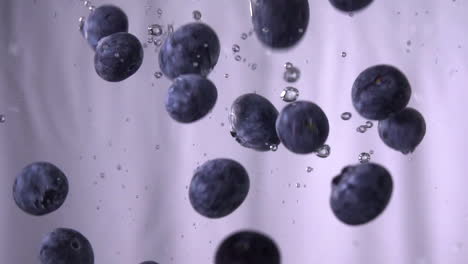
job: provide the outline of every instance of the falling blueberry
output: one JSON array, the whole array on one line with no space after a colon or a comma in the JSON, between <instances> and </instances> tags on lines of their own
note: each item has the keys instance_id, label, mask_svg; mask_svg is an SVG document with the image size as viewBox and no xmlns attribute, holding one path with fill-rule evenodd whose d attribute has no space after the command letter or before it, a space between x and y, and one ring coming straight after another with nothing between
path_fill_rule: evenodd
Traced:
<instances>
[{"instance_id":1,"label":"falling blueberry","mask_svg":"<svg viewBox=\"0 0 468 264\"><path fill-rule=\"evenodd\" d=\"M411 95L411 90L409 82L403 73L393 66L387 65L378 65L368 68L359 74L352 87L352 101L355 108L359 114L365 118L375 120L382 120L387 118L390 114L398 112L404 109L408 103Z\"/></svg>"},{"instance_id":2,"label":"falling blueberry","mask_svg":"<svg viewBox=\"0 0 468 264\"><path fill-rule=\"evenodd\" d=\"M75 230L67 228L57 228L45 236L42 242L40 250L40 258L41 264L94 264L94 255L92 247L88 239L79 232Z\"/></svg>"},{"instance_id":3,"label":"falling blueberry","mask_svg":"<svg viewBox=\"0 0 468 264\"><path fill-rule=\"evenodd\" d=\"M275 124L278 114L278 112L271 102L264 97L253 93L249 93L238 97L234 102L231 108L231 112L229 118L231 125L231 133L242 146L260 151L269 151L271 144L278 145L280 142L275 129Z\"/></svg>"},{"instance_id":4,"label":"falling blueberry","mask_svg":"<svg viewBox=\"0 0 468 264\"><path fill-rule=\"evenodd\" d=\"M310 153L314 152L325 143L329 133L329 122L323 110L317 105L311 102L305 101L296 101L283 108L276 122L276 130L280 140L286 148L295 153L302 154Z\"/></svg>"},{"instance_id":5,"label":"falling blueberry","mask_svg":"<svg viewBox=\"0 0 468 264\"><path fill-rule=\"evenodd\" d=\"M209 80L199 75L193 74L188 74L186 75L182 75L176 78L168 91L168 95L165 102L166 109L170 116L175 120L182 123L188 123L196 121L202 118L211 111L215 104L217 99L217 90L214 84Z\"/></svg>"},{"instance_id":6,"label":"falling blueberry","mask_svg":"<svg viewBox=\"0 0 468 264\"><path fill-rule=\"evenodd\" d=\"M214 159L206 162L196 170L190 184L189 193L190 202L194 209L200 214L209 218L220 218L229 215L239 207L243 202L248 194L250 183L249 177L243 166L234 160L226 159Z\"/></svg>"},{"instance_id":7,"label":"falling blueberry","mask_svg":"<svg viewBox=\"0 0 468 264\"><path fill-rule=\"evenodd\" d=\"M29 214L37 216L45 215L54 211L61 207L67 197L69 188L67 178L65 175L59 168L52 164L47 162L36 162L28 165L24 168L16 178L13 185L13 197L15 202L20 209Z\"/></svg>"},{"instance_id":8,"label":"falling blueberry","mask_svg":"<svg viewBox=\"0 0 468 264\"><path fill-rule=\"evenodd\" d=\"M266 235L253 231L240 231L228 236L219 246L216 252L215 259L215 264L280 264L280 253L278 248L274 241Z\"/></svg>"},{"instance_id":9,"label":"falling blueberry","mask_svg":"<svg viewBox=\"0 0 468 264\"><path fill-rule=\"evenodd\" d=\"M96 49L96 53L94 59L95 69L98 75L103 79L110 82L119 82L124 80L136 73L143 61L143 49L139 40L131 34L127 33L115 33L100 40Z\"/></svg>"},{"instance_id":10,"label":"falling blueberry","mask_svg":"<svg viewBox=\"0 0 468 264\"><path fill-rule=\"evenodd\" d=\"M277 49L293 47L295 45L302 39L308 26L309 20L309 7L308 0L256 0L251 1L252 19L254 30L259 40L264 44L269 47Z\"/></svg>"},{"instance_id":11,"label":"falling blueberry","mask_svg":"<svg viewBox=\"0 0 468 264\"><path fill-rule=\"evenodd\" d=\"M423 116L416 110L412 108L407 108L395 114L384 120L379 121L378 127L379 135L385 144L391 148L406 154L413 152L423 139L426 131L426 125Z\"/></svg>"},{"instance_id":12,"label":"falling blueberry","mask_svg":"<svg viewBox=\"0 0 468 264\"><path fill-rule=\"evenodd\" d=\"M373 0L329 0L332 5L339 10L345 12L353 12L358 11L366 7L371 4Z\"/></svg>"},{"instance_id":13,"label":"falling blueberry","mask_svg":"<svg viewBox=\"0 0 468 264\"><path fill-rule=\"evenodd\" d=\"M90 45L94 50L97 47L99 40L103 38L119 32L128 32L128 20L126 14L118 7L111 5L104 5L95 9L90 13L89 17L85 20L83 29L84 35Z\"/></svg>"},{"instance_id":14,"label":"falling blueberry","mask_svg":"<svg viewBox=\"0 0 468 264\"><path fill-rule=\"evenodd\" d=\"M365 224L371 221L381 214L387 206L390 200L393 188L393 182L390 173L383 167L374 163L364 163L345 167L338 176L334 177L332 181L332 188L330 200L331 209L336 217L345 224L352 225L360 225Z\"/></svg>"},{"instance_id":15,"label":"falling blueberry","mask_svg":"<svg viewBox=\"0 0 468 264\"><path fill-rule=\"evenodd\" d=\"M191 74L189 73L199 74L205 77L208 75L217 63L220 53L220 43L217 35L213 29L204 23L195 22L184 25L178 29L165 40L159 52L159 62L160 68L166 77L173 79L183 74Z\"/></svg>"}]
</instances>

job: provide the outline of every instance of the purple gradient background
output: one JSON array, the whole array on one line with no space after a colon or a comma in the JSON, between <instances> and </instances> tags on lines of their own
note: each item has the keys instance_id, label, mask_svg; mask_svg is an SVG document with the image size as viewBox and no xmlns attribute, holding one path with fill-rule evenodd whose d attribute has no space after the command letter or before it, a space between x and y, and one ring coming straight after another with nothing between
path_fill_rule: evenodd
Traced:
<instances>
[{"instance_id":1,"label":"purple gradient background","mask_svg":"<svg viewBox=\"0 0 468 264\"><path fill-rule=\"evenodd\" d=\"M106 83L94 72L92 51L77 30L78 17L89 14L78 0L0 0L0 112L6 114L7 122L0 125L0 262L17 264L36 263L40 241L46 233L57 227L70 227L78 230L88 237L95 251L95 263L137 263L151 258L161 263L211 263L215 248L225 236L240 229L254 229L268 234L279 244L284 264L315 263L337 264L348 263L371 264L464 264L468 262L467 133L467 120L468 2L459 0L377 0L367 9L351 17L338 12L325 0L310 0L311 21L305 36L298 46L285 53L265 50L253 36L241 41L240 35L251 28L248 0L94 1L96 5L111 3L121 6L129 16L130 32L146 43L146 26L155 23L174 23L175 28L192 20L192 10L202 11L202 19L218 32L222 47L221 57L210 78L218 86L219 98L214 110L208 117L191 125L176 124L165 112L163 101L170 82L164 78L155 79L153 73L158 70L157 57L153 46L146 48L143 66L134 76L120 83ZM226 109L238 95L254 91L270 99L279 110L285 105L278 96L286 84L282 79L283 65L288 60L301 69L303 75L295 85L300 91L300 98L318 103L328 115L331 128L328 144L332 147L332 155L325 160L312 155L295 155L281 146L276 152L260 153L240 147L230 136ZM405 156L388 148L380 141L375 126L364 134L356 133L356 127L366 121L353 110L349 92L355 77L366 67L381 63L394 64L407 75L414 91L409 105L423 112L427 123L427 136L413 155ZM386 211L372 223L352 228L337 221L329 208L330 180L346 165L356 163L359 153L373 149L372 160L385 166L393 174L395 187L392 199ZM244 204L230 216L215 221L204 218L191 209L186 189L196 165L217 157L235 158L245 166L251 177L251 190ZM29 216L18 209L12 199L11 188L16 175L25 165L38 160L52 161L69 176L70 194L62 209L43 217ZM235 62L231 48L237 42L247 63ZM340 114L346 111L354 113L350 121L340 120ZM256 72L246 67L249 62L258 64ZM156 8L164 10L160 19L156 14ZM306 173L307 166L314 167L314 172ZM348 53L346 58L341 57L342 50Z\"/></svg>"}]
</instances>

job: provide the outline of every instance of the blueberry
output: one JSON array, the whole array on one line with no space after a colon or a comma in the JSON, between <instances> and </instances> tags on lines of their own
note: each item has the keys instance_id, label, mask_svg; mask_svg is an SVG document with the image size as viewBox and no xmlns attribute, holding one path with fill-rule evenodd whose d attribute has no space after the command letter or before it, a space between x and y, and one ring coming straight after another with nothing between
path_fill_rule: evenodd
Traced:
<instances>
[{"instance_id":1,"label":"blueberry","mask_svg":"<svg viewBox=\"0 0 468 264\"><path fill-rule=\"evenodd\" d=\"M231 108L231 112L229 118L231 125L231 133L242 146L260 151L265 151L270 150L270 145L279 145L279 139L276 133L275 124L278 114L278 112L271 102L258 94L250 93L238 97L234 102Z\"/></svg>"},{"instance_id":2,"label":"blueberry","mask_svg":"<svg viewBox=\"0 0 468 264\"><path fill-rule=\"evenodd\" d=\"M199 75L193 74L188 74L177 77L169 88L165 104L166 109L170 116L175 120L182 123L188 123L196 121L202 118L211 111L215 104L217 99L217 90L214 84L209 80Z\"/></svg>"},{"instance_id":3,"label":"blueberry","mask_svg":"<svg viewBox=\"0 0 468 264\"><path fill-rule=\"evenodd\" d=\"M332 181L332 188L330 200L331 209L336 217L345 224L352 225L360 225L365 224L371 221L381 214L387 206L390 200L393 188L393 183L390 173L383 167L374 163L366 163L357 165L345 167L338 176L334 177Z\"/></svg>"},{"instance_id":4,"label":"blueberry","mask_svg":"<svg viewBox=\"0 0 468 264\"><path fill-rule=\"evenodd\" d=\"M425 121L422 115L416 110L412 108L406 108L400 112L393 114L387 119L379 121L378 127L379 135L385 144L391 148L406 154L413 152L423 139L425 135L426 129Z\"/></svg>"},{"instance_id":5,"label":"blueberry","mask_svg":"<svg viewBox=\"0 0 468 264\"><path fill-rule=\"evenodd\" d=\"M295 153L302 154L311 153L315 151L325 143L329 133L329 123L325 114L319 106L311 102L305 101L296 101L296 102L288 104L280 113L276 123L276 130L280 140L286 148Z\"/></svg>"},{"instance_id":6,"label":"blueberry","mask_svg":"<svg viewBox=\"0 0 468 264\"><path fill-rule=\"evenodd\" d=\"M119 32L128 32L128 20L126 14L118 7L111 5L104 5L97 8L92 12L86 20L84 24L83 31L85 37L93 49L96 49L99 40L103 38Z\"/></svg>"},{"instance_id":7,"label":"blueberry","mask_svg":"<svg viewBox=\"0 0 468 264\"><path fill-rule=\"evenodd\" d=\"M332 5L339 10L345 12L353 12L358 11L366 7L371 4L373 0L329 0Z\"/></svg>"},{"instance_id":8,"label":"blueberry","mask_svg":"<svg viewBox=\"0 0 468 264\"><path fill-rule=\"evenodd\" d=\"M251 3L253 28L259 40L268 47L278 49L289 48L297 44L303 37L307 29L309 21L309 7L308 0L253 0Z\"/></svg>"},{"instance_id":9,"label":"blueberry","mask_svg":"<svg viewBox=\"0 0 468 264\"><path fill-rule=\"evenodd\" d=\"M273 240L265 235L254 231L242 231L232 234L223 241L218 248L215 257L215 264L280 264L280 254L278 248Z\"/></svg>"},{"instance_id":10,"label":"blueberry","mask_svg":"<svg viewBox=\"0 0 468 264\"><path fill-rule=\"evenodd\" d=\"M88 239L79 232L75 230L66 228L58 228L46 235L42 242L40 250L40 258L41 264L94 264L94 255L92 247Z\"/></svg>"},{"instance_id":11,"label":"blueberry","mask_svg":"<svg viewBox=\"0 0 468 264\"><path fill-rule=\"evenodd\" d=\"M183 74L199 74L205 77L208 75L217 63L220 53L220 43L217 35L214 30L205 24L196 22L187 24L179 28L164 41L159 53L159 62L160 68L166 77L173 79Z\"/></svg>"},{"instance_id":12,"label":"blueberry","mask_svg":"<svg viewBox=\"0 0 468 264\"><path fill-rule=\"evenodd\" d=\"M209 218L220 218L229 215L239 207L245 199L248 193L250 184L249 177L243 166L234 160L226 159L214 159L206 162L196 170L190 184L189 193L189 197L192 207L200 214Z\"/></svg>"},{"instance_id":13,"label":"blueberry","mask_svg":"<svg viewBox=\"0 0 468 264\"><path fill-rule=\"evenodd\" d=\"M13 197L15 202L20 209L29 214L37 216L45 215L54 211L61 207L67 196L69 188L67 178L65 175L59 168L52 164L47 162L36 162L28 165L24 168L16 178L13 185Z\"/></svg>"},{"instance_id":14,"label":"blueberry","mask_svg":"<svg viewBox=\"0 0 468 264\"><path fill-rule=\"evenodd\" d=\"M94 59L95 69L98 75L103 79L110 82L119 82L124 80L136 73L143 61L143 49L139 40L131 34L127 33L115 33L100 40L96 49L96 53Z\"/></svg>"},{"instance_id":15,"label":"blueberry","mask_svg":"<svg viewBox=\"0 0 468 264\"><path fill-rule=\"evenodd\" d=\"M395 67L388 65L377 65L368 68L359 74L352 87L352 101L355 108L359 114L365 118L375 120L382 120L387 118L390 114L398 112L404 109L408 103L411 95L411 87L405 75Z\"/></svg>"}]
</instances>

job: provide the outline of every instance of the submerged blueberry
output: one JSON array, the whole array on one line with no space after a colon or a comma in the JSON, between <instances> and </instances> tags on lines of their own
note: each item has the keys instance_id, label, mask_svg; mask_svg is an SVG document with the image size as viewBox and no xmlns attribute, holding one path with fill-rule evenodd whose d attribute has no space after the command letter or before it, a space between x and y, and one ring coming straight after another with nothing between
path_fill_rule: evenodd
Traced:
<instances>
[{"instance_id":1,"label":"submerged blueberry","mask_svg":"<svg viewBox=\"0 0 468 264\"><path fill-rule=\"evenodd\" d=\"M373 0L329 0L332 5L339 10L345 12L353 12L358 11L366 7L371 4Z\"/></svg>"},{"instance_id":2,"label":"submerged blueberry","mask_svg":"<svg viewBox=\"0 0 468 264\"><path fill-rule=\"evenodd\" d=\"M67 228L58 228L46 235L42 242L40 250L40 258L41 264L94 264L94 255L92 247L88 239L79 232L75 230Z\"/></svg>"}]
</instances>

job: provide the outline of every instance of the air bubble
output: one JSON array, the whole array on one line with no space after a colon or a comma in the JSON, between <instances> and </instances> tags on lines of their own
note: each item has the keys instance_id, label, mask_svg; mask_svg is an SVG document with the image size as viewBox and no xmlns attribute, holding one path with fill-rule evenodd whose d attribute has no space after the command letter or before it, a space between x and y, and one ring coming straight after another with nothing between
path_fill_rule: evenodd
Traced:
<instances>
[{"instance_id":1,"label":"air bubble","mask_svg":"<svg viewBox=\"0 0 468 264\"><path fill-rule=\"evenodd\" d=\"M362 126L357 127L356 131L361 133L365 133L367 131L367 127L364 125L360 125Z\"/></svg>"},{"instance_id":2,"label":"air bubble","mask_svg":"<svg viewBox=\"0 0 468 264\"><path fill-rule=\"evenodd\" d=\"M251 69L255 71L257 67L257 65L258 64L254 63L251 65Z\"/></svg>"},{"instance_id":3,"label":"air bubble","mask_svg":"<svg viewBox=\"0 0 468 264\"><path fill-rule=\"evenodd\" d=\"M343 51L341 54L341 58L342 56L343 58L347 56L347 53Z\"/></svg>"},{"instance_id":4,"label":"air bubble","mask_svg":"<svg viewBox=\"0 0 468 264\"><path fill-rule=\"evenodd\" d=\"M86 18L82 16L80 17L79 18L79 30L82 31L84 26L85 19Z\"/></svg>"},{"instance_id":5,"label":"air bubble","mask_svg":"<svg viewBox=\"0 0 468 264\"><path fill-rule=\"evenodd\" d=\"M262 32L267 33L269 32L269 29L267 27L263 27L265 28L262 28Z\"/></svg>"},{"instance_id":6,"label":"air bubble","mask_svg":"<svg viewBox=\"0 0 468 264\"><path fill-rule=\"evenodd\" d=\"M341 114L341 119L344 120L350 120L352 116L353 115L349 112L345 112Z\"/></svg>"},{"instance_id":7,"label":"air bubble","mask_svg":"<svg viewBox=\"0 0 468 264\"><path fill-rule=\"evenodd\" d=\"M229 78L229 74L227 72L224 76L225 78Z\"/></svg>"},{"instance_id":8,"label":"air bubble","mask_svg":"<svg viewBox=\"0 0 468 264\"><path fill-rule=\"evenodd\" d=\"M236 55L235 58L236 61L240 61L241 60L241 56L240 55Z\"/></svg>"},{"instance_id":9,"label":"air bubble","mask_svg":"<svg viewBox=\"0 0 468 264\"><path fill-rule=\"evenodd\" d=\"M317 149L316 154L318 157L322 158L326 158L330 155L331 151L331 149L329 145L326 144L322 146Z\"/></svg>"},{"instance_id":10,"label":"air bubble","mask_svg":"<svg viewBox=\"0 0 468 264\"><path fill-rule=\"evenodd\" d=\"M372 128L373 127L373 123L370 121L366 121L365 126L367 128Z\"/></svg>"},{"instance_id":11,"label":"air bubble","mask_svg":"<svg viewBox=\"0 0 468 264\"><path fill-rule=\"evenodd\" d=\"M308 166L306 170L308 173L312 172L313 170L313 168L309 166Z\"/></svg>"},{"instance_id":12,"label":"air bubble","mask_svg":"<svg viewBox=\"0 0 468 264\"><path fill-rule=\"evenodd\" d=\"M284 73L283 78L285 81L290 83L295 82L299 79L300 75L300 70L297 68L293 66L289 67L291 68L286 68L286 70Z\"/></svg>"},{"instance_id":13,"label":"air bubble","mask_svg":"<svg viewBox=\"0 0 468 264\"><path fill-rule=\"evenodd\" d=\"M159 79L160 78L161 78L163 74L161 73L163 72L158 72L160 71L154 73L155 78Z\"/></svg>"},{"instance_id":14,"label":"air bubble","mask_svg":"<svg viewBox=\"0 0 468 264\"><path fill-rule=\"evenodd\" d=\"M300 186L300 183L296 183L296 188L300 188L301 184Z\"/></svg>"},{"instance_id":15,"label":"air bubble","mask_svg":"<svg viewBox=\"0 0 468 264\"><path fill-rule=\"evenodd\" d=\"M270 146L270 150L274 152L277 151L278 147L279 146L275 144L271 144Z\"/></svg>"},{"instance_id":16,"label":"air bubble","mask_svg":"<svg viewBox=\"0 0 468 264\"><path fill-rule=\"evenodd\" d=\"M292 102L296 101L299 96L299 90L293 87L288 86L281 92L280 97L283 101L288 102Z\"/></svg>"},{"instance_id":17,"label":"air bubble","mask_svg":"<svg viewBox=\"0 0 468 264\"><path fill-rule=\"evenodd\" d=\"M163 29L161 25L157 24L152 24L154 25L149 25L148 28L148 35L159 36L163 34Z\"/></svg>"},{"instance_id":18,"label":"air bubble","mask_svg":"<svg viewBox=\"0 0 468 264\"><path fill-rule=\"evenodd\" d=\"M293 64L291 62L287 62L284 64L284 68L287 69L289 69L293 67Z\"/></svg>"},{"instance_id":19,"label":"air bubble","mask_svg":"<svg viewBox=\"0 0 468 264\"><path fill-rule=\"evenodd\" d=\"M248 36L246 33L242 33L241 35L241 39L246 40Z\"/></svg>"},{"instance_id":20,"label":"air bubble","mask_svg":"<svg viewBox=\"0 0 468 264\"><path fill-rule=\"evenodd\" d=\"M232 46L232 50L235 54L236 53L240 51L240 49L239 45L235 44Z\"/></svg>"},{"instance_id":21,"label":"air bubble","mask_svg":"<svg viewBox=\"0 0 468 264\"><path fill-rule=\"evenodd\" d=\"M2 114L0 114L0 123L5 123L6 121L6 116Z\"/></svg>"},{"instance_id":22,"label":"air bubble","mask_svg":"<svg viewBox=\"0 0 468 264\"><path fill-rule=\"evenodd\" d=\"M193 62L193 67L195 67L195 68L199 66L199 63L197 62Z\"/></svg>"},{"instance_id":23,"label":"air bubble","mask_svg":"<svg viewBox=\"0 0 468 264\"><path fill-rule=\"evenodd\" d=\"M359 153L358 159L360 163L368 163L370 161L371 157L369 153L364 152L360 154Z\"/></svg>"},{"instance_id":24,"label":"air bubble","mask_svg":"<svg viewBox=\"0 0 468 264\"><path fill-rule=\"evenodd\" d=\"M192 13L194 19L197 21L199 21L201 19L202 15L200 11L196 10Z\"/></svg>"},{"instance_id":25,"label":"air bubble","mask_svg":"<svg viewBox=\"0 0 468 264\"><path fill-rule=\"evenodd\" d=\"M160 17L163 13L163 10L160 8L157 9L157 13Z\"/></svg>"}]
</instances>

